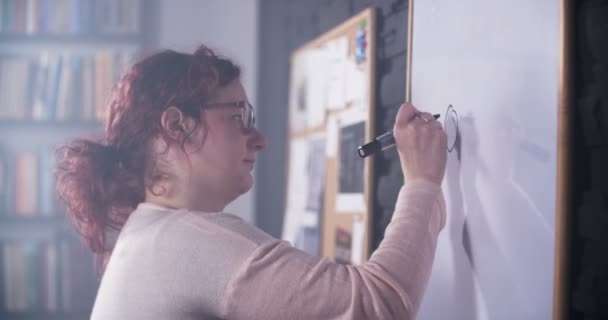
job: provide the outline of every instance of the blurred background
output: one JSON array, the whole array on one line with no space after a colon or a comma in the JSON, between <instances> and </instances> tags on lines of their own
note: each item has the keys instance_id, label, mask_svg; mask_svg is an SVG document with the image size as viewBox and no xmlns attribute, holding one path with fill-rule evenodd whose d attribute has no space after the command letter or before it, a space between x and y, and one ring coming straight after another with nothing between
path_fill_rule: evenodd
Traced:
<instances>
[{"instance_id":1,"label":"blurred background","mask_svg":"<svg viewBox=\"0 0 608 320\"><path fill-rule=\"evenodd\" d=\"M256 182L255 187L227 207L226 211L236 214L274 236L281 238L285 203L288 82L291 52L373 4L384 16L382 28L389 30L380 46L386 49L378 60L387 62L378 74L389 80L383 87L395 89L382 92L378 121L382 122L404 98L407 0L74 0L0 0L0 319L88 319L99 283L94 257L79 239L54 191L54 150L63 143L82 136L98 136L103 133L104 109L112 87L125 69L140 57L164 49L192 52L202 43L239 64L242 70L241 80L257 113L257 126L269 139L269 147L259 155L255 170ZM396 189L385 193L386 201L380 199L378 218L374 242L378 242L391 215ZM387 165L396 161L390 157L377 162L379 166L392 169L383 171L388 185L399 183L391 174L399 167Z\"/></svg>"},{"instance_id":2,"label":"blurred background","mask_svg":"<svg viewBox=\"0 0 608 320\"><path fill-rule=\"evenodd\" d=\"M249 0L0 0L0 319L88 319L99 282L94 266L94 258L80 241L54 192L54 150L64 142L79 136L99 135L103 132L102 118L110 90L125 68L141 56L166 48L190 52L203 43L240 64L243 70L242 80L252 102L257 101L258 1ZM253 190L231 205L230 210L251 222L255 222Z\"/></svg>"}]
</instances>

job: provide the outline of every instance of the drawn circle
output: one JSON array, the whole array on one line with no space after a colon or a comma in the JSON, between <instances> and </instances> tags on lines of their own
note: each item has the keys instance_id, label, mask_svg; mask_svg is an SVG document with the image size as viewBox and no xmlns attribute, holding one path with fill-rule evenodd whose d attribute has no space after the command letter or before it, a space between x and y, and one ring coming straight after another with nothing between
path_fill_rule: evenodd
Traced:
<instances>
[{"instance_id":1,"label":"drawn circle","mask_svg":"<svg viewBox=\"0 0 608 320\"><path fill-rule=\"evenodd\" d=\"M448 152L452 151L456 145L457 140L458 136L458 116L452 105L449 105L448 109L447 109L445 118L444 119L444 126L447 137L447 144Z\"/></svg>"}]
</instances>

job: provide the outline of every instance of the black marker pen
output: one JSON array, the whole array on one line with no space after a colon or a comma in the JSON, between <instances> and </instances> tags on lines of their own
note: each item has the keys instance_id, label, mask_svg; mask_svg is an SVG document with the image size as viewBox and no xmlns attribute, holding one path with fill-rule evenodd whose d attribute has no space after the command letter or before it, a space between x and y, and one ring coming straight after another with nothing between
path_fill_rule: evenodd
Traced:
<instances>
[{"instance_id":1,"label":"black marker pen","mask_svg":"<svg viewBox=\"0 0 608 320\"><path fill-rule=\"evenodd\" d=\"M364 158L380 150L385 150L395 146L395 141L392 129L391 130L377 137L372 141L368 143L358 147L358 153L360 157ZM440 117L439 113L432 116L436 119Z\"/></svg>"}]
</instances>

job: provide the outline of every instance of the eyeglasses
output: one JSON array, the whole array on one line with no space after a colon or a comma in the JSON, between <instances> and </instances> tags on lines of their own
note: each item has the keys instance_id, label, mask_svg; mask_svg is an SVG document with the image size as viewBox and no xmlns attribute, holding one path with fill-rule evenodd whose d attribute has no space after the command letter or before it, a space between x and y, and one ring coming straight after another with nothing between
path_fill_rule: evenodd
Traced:
<instances>
[{"instance_id":1,"label":"eyeglasses","mask_svg":"<svg viewBox=\"0 0 608 320\"><path fill-rule=\"evenodd\" d=\"M255 125L255 112L253 106L247 101L238 101L234 102L230 102L214 103L205 105L202 107L206 109L209 108L214 108L233 107L241 109L241 113L240 117L242 128L244 133L248 133L251 132Z\"/></svg>"}]
</instances>

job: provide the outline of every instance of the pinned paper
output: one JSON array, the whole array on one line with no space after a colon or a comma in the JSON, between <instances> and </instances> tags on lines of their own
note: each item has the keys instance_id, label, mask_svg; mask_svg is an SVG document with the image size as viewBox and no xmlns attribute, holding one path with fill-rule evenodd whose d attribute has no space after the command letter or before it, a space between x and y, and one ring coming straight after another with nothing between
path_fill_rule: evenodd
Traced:
<instances>
[{"instance_id":1,"label":"pinned paper","mask_svg":"<svg viewBox=\"0 0 608 320\"><path fill-rule=\"evenodd\" d=\"M322 47L325 51L327 62L325 68L321 70L326 77L325 106L327 110L341 109L345 107L347 102L346 95L346 78L347 74L346 72L348 61L348 39L345 37L341 37L327 43L327 44Z\"/></svg>"},{"instance_id":2,"label":"pinned paper","mask_svg":"<svg viewBox=\"0 0 608 320\"><path fill-rule=\"evenodd\" d=\"M291 77L289 109L290 107L290 129L292 132L318 126L323 124L325 115L326 85L327 76L324 74L327 69L328 60L326 51L316 49L296 56L293 62L293 67Z\"/></svg>"},{"instance_id":3,"label":"pinned paper","mask_svg":"<svg viewBox=\"0 0 608 320\"><path fill-rule=\"evenodd\" d=\"M290 87L289 113L290 122L289 126L291 131L297 131L306 128L307 124L308 99L308 90L309 92L307 75L306 71L307 65L306 55L299 55L294 58L291 76Z\"/></svg>"},{"instance_id":4,"label":"pinned paper","mask_svg":"<svg viewBox=\"0 0 608 320\"><path fill-rule=\"evenodd\" d=\"M330 63L325 71L327 75L326 98L325 104L327 109L330 110L343 109L346 105L347 100L346 96L347 92L346 84L347 80L347 74L348 62L346 57L339 59L335 59Z\"/></svg>"},{"instance_id":5,"label":"pinned paper","mask_svg":"<svg viewBox=\"0 0 608 320\"><path fill-rule=\"evenodd\" d=\"M336 198L336 211L339 213L353 213L364 212L366 209L364 194L364 163L358 155L357 150L358 146L365 142L366 122L365 114L360 110L355 109L351 110L341 112L338 124L339 129L338 182L338 192Z\"/></svg>"},{"instance_id":6,"label":"pinned paper","mask_svg":"<svg viewBox=\"0 0 608 320\"><path fill-rule=\"evenodd\" d=\"M327 52L320 50L313 50L306 55L308 55L307 60L308 98L307 128L318 127L324 123L326 114L326 101L328 81L326 71L328 68L331 61L328 58Z\"/></svg>"},{"instance_id":7,"label":"pinned paper","mask_svg":"<svg viewBox=\"0 0 608 320\"><path fill-rule=\"evenodd\" d=\"M305 210L307 214L311 214L315 216L318 216L322 210L323 205L322 201L323 197L325 181L325 141L324 137L320 136L310 139L308 142L308 154L306 168L306 172L309 179L306 204Z\"/></svg>"},{"instance_id":8,"label":"pinned paper","mask_svg":"<svg viewBox=\"0 0 608 320\"><path fill-rule=\"evenodd\" d=\"M297 139L290 142L289 161L289 171L287 191L287 212L283 229L283 239L289 241L293 244L295 241L297 231L300 224L300 217L304 214L307 194L300 190L308 190L308 177L306 173L306 167L308 151L308 141L305 139Z\"/></svg>"},{"instance_id":9,"label":"pinned paper","mask_svg":"<svg viewBox=\"0 0 608 320\"><path fill-rule=\"evenodd\" d=\"M351 103L352 107L362 110L366 110L368 103L368 88L366 84L366 74L364 65L358 65L350 60L346 65L345 71L346 75L345 89L347 102Z\"/></svg>"},{"instance_id":10,"label":"pinned paper","mask_svg":"<svg viewBox=\"0 0 608 320\"><path fill-rule=\"evenodd\" d=\"M337 226L335 237L335 261L342 264L350 264L352 243L352 237L351 233L347 230Z\"/></svg>"},{"instance_id":11,"label":"pinned paper","mask_svg":"<svg viewBox=\"0 0 608 320\"><path fill-rule=\"evenodd\" d=\"M351 258L351 262L355 265L360 265L363 261L363 250L365 231L365 227L362 219L356 218L353 221L352 243Z\"/></svg>"},{"instance_id":12,"label":"pinned paper","mask_svg":"<svg viewBox=\"0 0 608 320\"><path fill-rule=\"evenodd\" d=\"M294 139L290 144L289 170L286 217L283 229L283 239L289 241L296 247L314 255L318 254L318 236L320 232L320 215L323 208L323 200L325 176L325 138L319 134L306 138Z\"/></svg>"},{"instance_id":13,"label":"pinned paper","mask_svg":"<svg viewBox=\"0 0 608 320\"><path fill-rule=\"evenodd\" d=\"M325 153L327 157L332 158L336 157L337 153L338 145L338 133L339 135L338 119L334 114L328 116L326 128L325 132L326 136L326 151Z\"/></svg>"}]
</instances>

